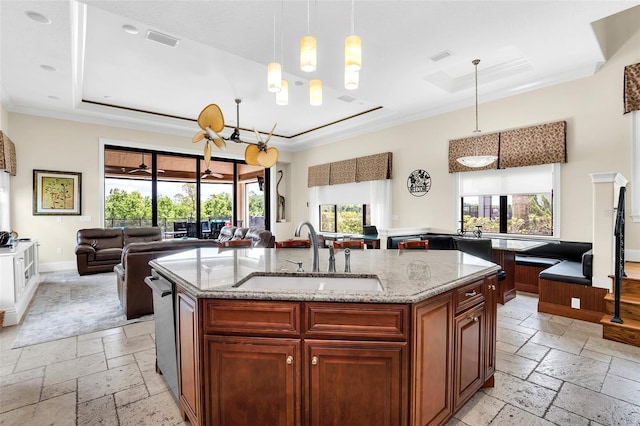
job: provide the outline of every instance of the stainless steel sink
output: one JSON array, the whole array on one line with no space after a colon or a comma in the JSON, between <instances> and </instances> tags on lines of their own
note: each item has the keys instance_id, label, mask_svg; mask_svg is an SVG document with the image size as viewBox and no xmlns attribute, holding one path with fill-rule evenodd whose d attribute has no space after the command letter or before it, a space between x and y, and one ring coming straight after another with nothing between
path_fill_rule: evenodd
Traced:
<instances>
[{"instance_id":1,"label":"stainless steel sink","mask_svg":"<svg viewBox=\"0 0 640 426\"><path fill-rule=\"evenodd\" d=\"M233 290L264 290L268 289L297 290L330 291L383 291L383 287L378 279L374 277L319 277L297 276L254 276L245 281L233 287Z\"/></svg>"}]
</instances>

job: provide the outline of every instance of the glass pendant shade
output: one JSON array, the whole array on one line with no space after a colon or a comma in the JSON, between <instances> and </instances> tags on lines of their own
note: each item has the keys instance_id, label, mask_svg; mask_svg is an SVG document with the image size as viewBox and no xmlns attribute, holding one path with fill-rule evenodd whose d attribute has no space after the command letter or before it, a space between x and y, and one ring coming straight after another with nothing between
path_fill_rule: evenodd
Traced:
<instances>
[{"instance_id":1,"label":"glass pendant shade","mask_svg":"<svg viewBox=\"0 0 640 426\"><path fill-rule=\"evenodd\" d=\"M274 62L268 64L268 91L273 92L279 92L281 89L282 75L281 64Z\"/></svg>"},{"instance_id":2,"label":"glass pendant shade","mask_svg":"<svg viewBox=\"0 0 640 426\"><path fill-rule=\"evenodd\" d=\"M286 80L282 80L281 85L281 89L280 91L276 93L276 104L279 105L288 105L288 81Z\"/></svg>"},{"instance_id":3,"label":"glass pendant shade","mask_svg":"<svg viewBox=\"0 0 640 426\"><path fill-rule=\"evenodd\" d=\"M467 167L474 168L478 168L487 166L491 164L496 161L499 157L492 155L475 155L473 156L468 156L457 158L456 161L463 165Z\"/></svg>"},{"instance_id":4,"label":"glass pendant shade","mask_svg":"<svg viewBox=\"0 0 640 426\"><path fill-rule=\"evenodd\" d=\"M358 88L359 84L359 71L350 71L346 69L345 68L344 82L345 88L349 90L354 90Z\"/></svg>"},{"instance_id":5,"label":"glass pendant shade","mask_svg":"<svg viewBox=\"0 0 640 426\"><path fill-rule=\"evenodd\" d=\"M322 105L322 83L320 79L315 79L310 81L310 105L314 106L318 106Z\"/></svg>"},{"instance_id":6,"label":"glass pendant shade","mask_svg":"<svg viewBox=\"0 0 640 426\"><path fill-rule=\"evenodd\" d=\"M349 35L345 40L345 69L349 71L359 71L361 68L361 52L362 54L361 45L361 40L359 36L355 35Z\"/></svg>"},{"instance_id":7,"label":"glass pendant shade","mask_svg":"<svg viewBox=\"0 0 640 426\"><path fill-rule=\"evenodd\" d=\"M316 70L317 60L317 45L316 40L313 36L307 35L301 38L300 45L300 67L302 71L308 72L312 72Z\"/></svg>"}]
</instances>

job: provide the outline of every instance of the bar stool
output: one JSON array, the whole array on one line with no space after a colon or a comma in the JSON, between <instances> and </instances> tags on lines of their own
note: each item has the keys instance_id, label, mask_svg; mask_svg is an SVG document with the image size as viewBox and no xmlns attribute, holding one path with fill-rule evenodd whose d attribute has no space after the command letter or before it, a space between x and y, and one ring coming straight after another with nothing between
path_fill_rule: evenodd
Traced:
<instances>
[{"instance_id":1,"label":"bar stool","mask_svg":"<svg viewBox=\"0 0 640 426\"><path fill-rule=\"evenodd\" d=\"M344 240L342 241L334 241L333 244L334 249L342 249L347 248L359 249L363 249L367 248L363 240Z\"/></svg>"},{"instance_id":2,"label":"bar stool","mask_svg":"<svg viewBox=\"0 0 640 426\"><path fill-rule=\"evenodd\" d=\"M429 241L427 240L408 240L406 241L402 241L398 243L398 248L399 250L410 249L421 249L428 250L429 248Z\"/></svg>"}]
</instances>

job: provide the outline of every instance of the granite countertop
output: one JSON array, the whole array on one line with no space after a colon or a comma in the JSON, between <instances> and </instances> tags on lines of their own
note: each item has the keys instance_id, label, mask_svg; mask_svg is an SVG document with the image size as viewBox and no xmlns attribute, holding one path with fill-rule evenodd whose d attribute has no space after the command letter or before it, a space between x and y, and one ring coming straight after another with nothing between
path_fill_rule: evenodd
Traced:
<instances>
[{"instance_id":1,"label":"granite countertop","mask_svg":"<svg viewBox=\"0 0 640 426\"><path fill-rule=\"evenodd\" d=\"M295 248L287 249L221 249L208 247L194 249L153 260L149 263L157 272L179 285L194 297L201 298L308 301L378 303L415 303L457 287L471 280L499 270L499 266L468 254L453 250L350 250L351 273L344 273L345 257L343 250L335 252L336 273L327 273L329 249L319 249L321 273L312 273L312 250ZM314 277L329 279L336 277L376 277L380 282L383 291L365 290L315 290L274 288L270 289L243 289L241 285L255 276L283 276ZM302 262L305 272L296 272L297 266L294 262Z\"/></svg>"}]
</instances>

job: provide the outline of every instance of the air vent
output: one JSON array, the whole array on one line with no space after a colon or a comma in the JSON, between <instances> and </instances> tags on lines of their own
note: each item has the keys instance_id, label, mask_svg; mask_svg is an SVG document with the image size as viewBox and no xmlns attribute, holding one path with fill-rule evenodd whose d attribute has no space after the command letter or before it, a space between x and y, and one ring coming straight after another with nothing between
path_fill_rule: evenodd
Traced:
<instances>
[{"instance_id":1,"label":"air vent","mask_svg":"<svg viewBox=\"0 0 640 426\"><path fill-rule=\"evenodd\" d=\"M436 62L444 59L448 57L452 56L452 52L448 51L443 51L437 54L430 57L429 59L434 62Z\"/></svg>"},{"instance_id":2,"label":"air vent","mask_svg":"<svg viewBox=\"0 0 640 426\"><path fill-rule=\"evenodd\" d=\"M153 30L149 30L146 35L146 39L153 41L172 47L174 47L179 43L179 39L173 37Z\"/></svg>"},{"instance_id":3,"label":"air vent","mask_svg":"<svg viewBox=\"0 0 640 426\"><path fill-rule=\"evenodd\" d=\"M357 99L353 97L348 95L344 95L339 97L338 98L338 99L348 103L350 103L356 100Z\"/></svg>"}]
</instances>

